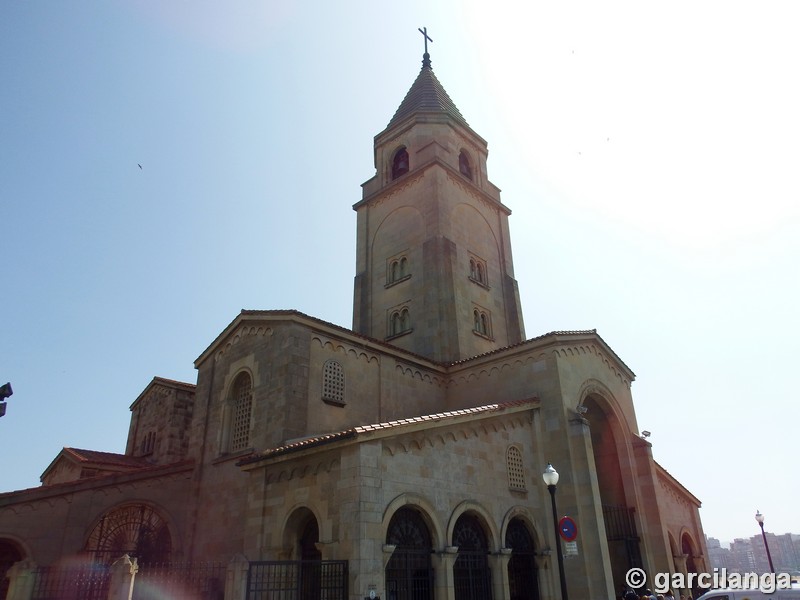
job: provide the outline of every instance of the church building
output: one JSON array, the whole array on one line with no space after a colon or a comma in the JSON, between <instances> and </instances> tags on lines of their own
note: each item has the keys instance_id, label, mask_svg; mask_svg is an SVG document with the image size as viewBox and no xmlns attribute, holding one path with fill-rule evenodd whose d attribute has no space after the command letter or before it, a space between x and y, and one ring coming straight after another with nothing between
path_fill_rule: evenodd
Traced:
<instances>
[{"instance_id":1,"label":"church building","mask_svg":"<svg viewBox=\"0 0 800 600\"><path fill-rule=\"evenodd\" d=\"M544 600L561 598L560 561L571 598L606 600L619 596L628 569L640 566L647 574L706 571L708 567L698 499L654 460L650 443L639 432L631 390L634 373L595 331L558 331L526 338L509 233L509 210L487 173L488 143L470 126L434 74L427 50L419 74L385 129L374 138L375 171L357 204L357 247L352 330L291 310L244 310L198 355L196 385L155 377L132 403L130 427L125 454L65 448L43 472L41 487L0 494L0 570L9 572L12 598L37 597L13 587L23 571L72 562L108 565L125 554L137 560L142 578L149 565L216 561L229 565L208 597L421 600ZM550 463L560 476L553 497L541 476Z\"/></svg>"}]
</instances>

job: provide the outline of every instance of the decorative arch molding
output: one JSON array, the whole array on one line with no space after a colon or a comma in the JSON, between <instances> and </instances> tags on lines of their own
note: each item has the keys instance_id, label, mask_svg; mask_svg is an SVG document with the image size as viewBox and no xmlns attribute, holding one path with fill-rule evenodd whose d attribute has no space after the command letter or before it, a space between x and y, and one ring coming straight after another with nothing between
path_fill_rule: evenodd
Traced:
<instances>
[{"instance_id":1,"label":"decorative arch molding","mask_svg":"<svg viewBox=\"0 0 800 600\"><path fill-rule=\"evenodd\" d=\"M446 381L447 386L456 387L463 384L472 384L483 377L489 377L502 374L507 370L523 368L547 359L552 355L538 350L522 357L518 356L495 363L489 366L483 365L477 366L471 369L462 371L448 378Z\"/></svg>"},{"instance_id":2,"label":"decorative arch molding","mask_svg":"<svg viewBox=\"0 0 800 600\"><path fill-rule=\"evenodd\" d=\"M431 384L441 388L445 384L445 380L439 376L421 370L421 369L412 367L398 362L395 367L395 370L400 372L404 376Z\"/></svg>"},{"instance_id":3,"label":"decorative arch molding","mask_svg":"<svg viewBox=\"0 0 800 600\"><path fill-rule=\"evenodd\" d=\"M448 545L452 538L456 523L461 516L465 514L471 514L476 516L484 528L489 545L490 551L497 551L503 546L496 525L493 521L490 512L483 507L480 503L472 500L465 500L454 508L447 526L447 537Z\"/></svg>"},{"instance_id":4,"label":"decorative arch molding","mask_svg":"<svg viewBox=\"0 0 800 600\"><path fill-rule=\"evenodd\" d=\"M318 343L320 348L329 350L337 354L341 354L350 358L354 358L359 360L363 360L368 363L380 364L380 358L377 354L370 352L369 353L362 349L346 343L318 334L312 336L311 340Z\"/></svg>"},{"instance_id":5,"label":"decorative arch molding","mask_svg":"<svg viewBox=\"0 0 800 600\"><path fill-rule=\"evenodd\" d=\"M475 423L466 423L461 427L451 429L445 432L427 431L418 432L386 441L383 446L383 450L387 455L392 456L426 448L434 449L438 446L443 446L447 444L461 440L478 439L494 434L508 431L529 426L532 421L531 415L527 413L516 413L511 415L500 417L493 415L491 422Z\"/></svg>"},{"instance_id":6,"label":"decorative arch molding","mask_svg":"<svg viewBox=\"0 0 800 600\"><path fill-rule=\"evenodd\" d=\"M399 495L389 502L384 511L382 518L382 535L381 539L385 540L387 535L389 526L392 518L399 509L406 507L414 508L418 510L429 529L432 539L432 544L434 548L443 548L448 545L448 538L445 537L443 529L435 508L433 504L424 497L416 493L408 492Z\"/></svg>"},{"instance_id":7,"label":"decorative arch molding","mask_svg":"<svg viewBox=\"0 0 800 600\"><path fill-rule=\"evenodd\" d=\"M631 382L624 373L614 365L612 361L605 352L603 352L595 343L585 343L568 346L562 346L551 350L555 358L568 358L583 355L592 355L598 358L614 375L620 382L628 388L630 388Z\"/></svg>"},{"instance_id":8,"label":"decorative arch molding","mask_svg":"<svg viewBox=\"0 0 800 600\"><path fill-rule=\"evenodd\" d=\"M584 381L578 393L579 400L576 408L584 405L587 400L591 398L603 408L606 413L607 417L612 417L621 427L624 423L627 431L633 431L633 429L627 421L620 409L619 404L615 396L603 382L592 378Z\"/></svg>"},{"instance_id":9,"label":"decorative arch molding","mask_svg":"<svg viewBox=\"0 0 800 600\"><path fill-rule=\"evenodd\" d=\"M686 518L691 517L692 506L685 496L678 491L659 471L657 475L658 482L662 493L669 497L670 501L681 508Z\"/></svg>"},{"instance_id":10,"label":"decorative arch molding","mask_svg":"<svg viewBox=\"0 0 800 600\"><path fill-rule=\"evenodd\" d=\"M415 167L403 177L395 180L391 179L390 172L385 183L388 192L375 198L369 203L372 208L376 208L385 202L391 199L414 185L424 177L425 173L425 169L419 169ZM374 236L372 242L374 244ZM391 169L391 165L388 167Z\"/></svg>"},{"instance_id":11,"label":"decorative arch molding","mask_svg":"<svg viewBox=\"0 0 800 600\"><path fill-rule=\"evenodd\" d=\"M325 461L320 461L313 464L309 464L297 466L287 466L277 471L271 471L266 474L266 484L269 485L297 479L301 479L309 475L315 476L322 472L329 473L340 464L339 458L335 458Z\"/></svg>"},{"instance_id":12,"label":"decorative arch molding","mask_svg":"<svg viewBox=\"0 0 800 600\"><path fill-rule=\"evenodd\" d=\"M459 171L448 164L448 168L445 171L449 181L459 188L461 192L468 195L479 202L488 209L493 212L497 212L498 208L502 206L500 202L490 197L477 187L473 180L464 180Z\"/></svg>"},{"instance_id":13,"label":"decorative arch molding","mask_svg":"<svg viewBox=\"0 0 800 600\"><path fill-rule=\"evenodd\" d=\"M273 329L269 327L261 325L249 325L245 324L240 326L234 333L230 335L228 340L223 347L218 350L215 355L215 360L219 361L233 346L238 344L243 338L251 336L267 337L273 335Z\"/></svg>"},{"instance_id":14,"label":"decorative arch molding","mask_svg":"<svg viewBox=\"0 0 800 600\"><path fill-rule=\"evenodd\" d=\"M480 222L486 234L490 235L491 244L486 245L491 247L495 255L491 257L492 261L496 261L496 266L502 271L501 257L502 257L501 246L501 242L497 237L495 229L485 215L472 204L464 202L459 202L453 206L450 212L451 221L457 222L457 214L461 211L466 211ZM469 195L480 201L496 215L496 206L493 207L473 189ZM467 183L463 179L463 177L459 177L458 184L465 192ZM452 181L456 181L450 171L447 171L448 179ZM491 258L485 255L484 259Z\"/></svg>"},{"instance_id":15,"label":"decorative arch molding","mask_svg":"<svg viewBox=\"0 0 800 600\"><path fill-rule=\"evenodd\" d=\"M539 525L536 519L528 508L519 505L513 507L504 515L500 532L500 539L504 544L508 527L512 520L519 519L524 522L535 543L535 548L540 549L546 547L546 539L543 533L543 529Z\"/></svg>"}]
</instances>

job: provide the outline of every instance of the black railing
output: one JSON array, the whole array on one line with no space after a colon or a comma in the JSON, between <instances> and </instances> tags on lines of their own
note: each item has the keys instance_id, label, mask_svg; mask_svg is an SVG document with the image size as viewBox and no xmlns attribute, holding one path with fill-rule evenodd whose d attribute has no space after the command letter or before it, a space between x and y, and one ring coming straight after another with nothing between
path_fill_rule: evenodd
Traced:
<instances>
[{"instance_id":1,"label":"black railing","mask_svg":"<svg viewBox=\"0 0 800 600\"><path fill-rule=\"evenodd\" d=\"M108 595L111 572L106 565L82 565L73 567L59 566L38 567L34 572L34 582L31 600L106 600Z\"/></svg>"},{"instance_id":2,"label":"black railing","mask_svg":"<svg viewBox=\"0 0 800 600\"><path fill-rule=\"evenodd\" d=\"M347 600L348 592L348 561L260 561L250 562L247 585L247 600Z\"/></svg>"},{"instance_id":3,"label":"black railing","mask_svg":"<svg viewBox=\"0 0 800 600\"><path fill-rule=\"evenodd\" d=\"M627 540L638 540L638 538L634 517L635 508L625 506L603 505L603 514L605 522L606 533L608 541Z\"/></svg>"}]
</instances>

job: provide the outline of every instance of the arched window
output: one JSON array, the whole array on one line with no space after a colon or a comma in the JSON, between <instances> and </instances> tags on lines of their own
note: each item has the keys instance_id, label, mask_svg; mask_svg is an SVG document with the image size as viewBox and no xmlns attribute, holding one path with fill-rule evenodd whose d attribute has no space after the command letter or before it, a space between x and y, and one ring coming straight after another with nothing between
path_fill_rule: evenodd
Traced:
<instances>
[{"instance_id":1,"label":"arched window","mask_svg":"<svg viewBox=\"0 0 800 600\"><path fill-rule=\"evenodd\" d=\"M533 538L522 520L517 518L510 521L507 529L505 539L505 547L511 548L512 554L507 567L508 571L510 599L518 600L539 600L539 591L538 576L535 559L535 546Z\"/></svg>"},{"instance_id":2,"label":"arched window","mask_svg":"<svg viewBox=\"0 0 800 600\"><path fill-rule=\"evenodd\" d=\"M401 331L408 331L410 328L410 317L408 309L403 309L401 312Z\"/></svg>"},{"instance_id":3,"label":"arched window","mask_svg":"<svg viewBox=\"0 0 800 600\"><path fill-rule=\"evenodd\" d=\"M343 406L345 403L345 381L344 372L341 364L333 360L329 360L324 363L323 368L322 398L325 402Z\"/></svg>"},{"instance_id":4,"label":"arched window","mask_svg":"<svg viewBox=\"0 0 800 600\"><path fill-rule=\"evenodd\" d=\"M401 331L401 320L399 312L394 312L391 317L390 336L398 335Z\"/></svg>"},{"instance_id":5,"label":"arched window","mask_svg":"<svg viewBox=\"0 0 800 600\"><path fill-rule=\"evenodd\" d=\"M411 330L410 315L408 308L402 308L404 309L392 311L389 321L388 333L387 337L391 337L396 336Z\"/></svg>"},{"instance_id":6,"label":"arched window","mask_svg":"<svg viewBox=\"0 0 800 600\"><path fill-rule=\"evenodd\" d=\"M232 387L229 403L232 415L230 442L230 451L234 452L249 447L250 441L250 431L253 393L250 374L242 372L237 376Z\"/></svg>"},{"instance_id":7,"label":"arched window","mask_svg":"<svg viewBox=\"0 0 800 600\"><path fill-rule=\"evenodd\" d=\"M453 567L454 588L456 600L483 600L492 598L490 574L488 562L488 544L486 535L476 515L464 514L457 521L454 528L452 545L458 547L458 555Z\"/></svg>"},{"instance_id":8,"label":"arched window","mask_svg":"<svg viewBox=\"0 0 800 600\"><path fill-rule=\"evenodd\" d=\"M490 316L485 311L477 309L473 309L473 319L474 323L473 327L473 331L478 334L487 337L491 337L491 325Z\"/></svg>"},{"instance_id":9,"label":"arched window","mask_svg":"<svg viewBox=\"0 0 800 600\"><path fill-rule=\"evenodd\" d=\"M414 509L403 506L392 516L387 533L386 543L396 547L386 567L385 574L386 588L388 597L394 600L433 600L433 572L431 561L433 550L430 532L420 513Z\"/></svg>"},{"instance_id":10,"label":"arched window","mask_svg":"<svg viewBox=\"0 0 800 600\"><path fill-rule=\"evenodd\" d=\"M472 178L472 170L471 163L469 157L466 152L462 150L459 156L459 169L462 174L471 180Z\"/></svg>"},{"instance_id":11,"label":"arched window","mask_svg":"<svg viewBox=\"0 0 800 600\"><path fill-rule=\"evenodd\" d=\"M395 179L409 171L409 156L405 146L395 153L392 163L392 179Z\"/></svg>"},{"instance_id":12,"label":"arched window","mask_svg":"<svg viewBox=\"0 0 800 600\"><path fill-rule=\"evenodd\" d=\"M139 564L169 562L171 555L171 538L166 521L150 506L143 504L135 504L114 509L104 515L89 535L84 549L91 554L96 562L108 564L126 554L137 558Z\"/></svg>"},{"instance_id":13,"label":"arched window","mask_svg":"<svg viewBox=\"0 0 800 600\"><path fill-rule=\"evenodd\" d=\"M400 281L407 277L409 275L408 270L408 261L406 256L391 258L387 268L388 273L387 278L387 286Z\"/></svg>"},{"instance_id":14,"label":"arched window","mask_svg":"<svg viewBox=\"0 0 800 600\"><path fill-rule=\"evenodd\" d=\"M469 271L469 277L473 282L478 283L488 288L488 282L487 267L484 260L472 255L470 256Z\"/></svg>"},{"instance_id":15,"label":"arched window","mask_svg":"<svg viewBox=\"0 0 800 600\"><path fill-rule=\"evenodd\" d=\"M509 488L515 490L526 490L523 463L521 451L515 446L509 446L507 453L507 469Z\"/></svg>"}]
</instances>

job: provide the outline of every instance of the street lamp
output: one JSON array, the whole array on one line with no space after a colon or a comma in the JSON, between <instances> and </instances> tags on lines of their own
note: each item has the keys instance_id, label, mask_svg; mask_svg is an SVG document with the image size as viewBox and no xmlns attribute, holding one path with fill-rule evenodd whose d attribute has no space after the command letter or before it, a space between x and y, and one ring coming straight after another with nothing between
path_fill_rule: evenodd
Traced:
<instances>
[{"instance_id":1,"label":"street lamp","mask_svg":"<svg viewBox=\"0 0 800 600\"><path fill-rule=\"evenodd\" d=\"M762 537L764 544L770 568L770 572L775 573L775 572L767 540L764 530L764 515L757 510L755 517L761 529Z\"/></svg>"},{"instance_id":2,"label":"street lamp","mask_svg":"<svg viewBox=\"0 0 800 600\"><path fill-rule=\"evenodd\" d=\"M560 580L561 594L562 600L568 600L562 548L560 540L560 536L555 496L559 475L549 462L542 476L545 484L546 484L551 496L551 501L558 563Z\"/></svg>"}]
</instances>

